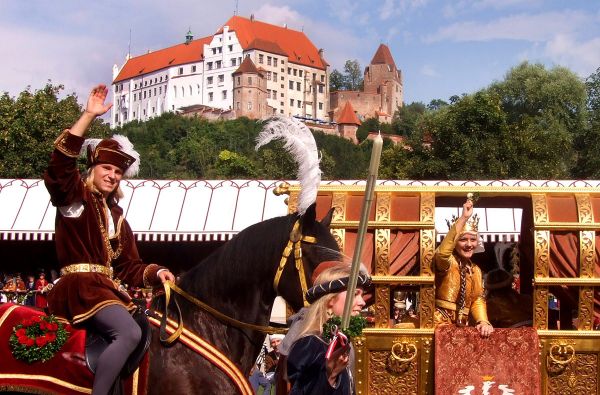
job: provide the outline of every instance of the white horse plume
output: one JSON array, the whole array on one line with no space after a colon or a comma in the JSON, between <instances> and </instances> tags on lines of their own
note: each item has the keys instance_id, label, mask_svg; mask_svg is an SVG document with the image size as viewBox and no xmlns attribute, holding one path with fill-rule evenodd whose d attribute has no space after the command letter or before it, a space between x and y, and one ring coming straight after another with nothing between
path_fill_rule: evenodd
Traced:
<instances>
[{"instance_id":1,"label":"white horse plume","mask_svg":"<svg viewBox=\"0 0 600 395\"><path fill-rule=\"evenodd\" d=\"M300 183L301 189L298 200L298 214L303 215L307 208L316 201L317 193L321 178L321 171L319 167L319 155L313 134L305 124L294 118L278 117L273 117L265 126L256 139L257 143L256 148L257 149L274 140L281 139L285 141L284 147L292 156L298 165L297 177Z\"/></svg>"}]
</instances>

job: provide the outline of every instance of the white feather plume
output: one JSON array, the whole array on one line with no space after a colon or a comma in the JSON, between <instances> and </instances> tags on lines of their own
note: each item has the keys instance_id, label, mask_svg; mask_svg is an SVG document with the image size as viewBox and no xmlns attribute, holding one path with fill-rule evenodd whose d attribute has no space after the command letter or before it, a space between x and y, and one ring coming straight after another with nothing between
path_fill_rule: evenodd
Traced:
<instances>
[{"instance_id":1,"label":"white feather plume","mask_svg":"<svg viewBox=\"0 0 600 395\"><path fill-rule=\"evenodd\" d=\"M300 183L301 189L298 200L298 214L303 215L307 208L316 201L318 189L321 179L321 171L319 167L319 155L313 134L305 124L294 118L279 117L275 117L268 122L257 137L257 142L256 149L258 149L271 141L280 139L285 141L284 148L290 153L298 165L298 169L297 176Z\"/></svg>"}]
</instances>

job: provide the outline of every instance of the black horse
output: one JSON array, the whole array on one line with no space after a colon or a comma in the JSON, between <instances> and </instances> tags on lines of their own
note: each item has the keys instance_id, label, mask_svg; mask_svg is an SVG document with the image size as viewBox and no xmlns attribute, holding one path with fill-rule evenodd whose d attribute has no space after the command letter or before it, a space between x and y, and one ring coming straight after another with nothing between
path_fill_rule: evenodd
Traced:
<instances>
[{"instance_id":1,"label":"black horse","mask_svg":"<svg viewBox=\"0 0 600 395\"><path fill-rule=\"evenodd\" d=\"M184 275L179 282L179 287L219 311L240 321L260 325L267 325L276 295L282 296L294 310L298 310L303 304L301 286L292 251L284 269L276 291L273 282L284 250L289 240L294 224L299 221L301 235L315 238L315 243L302 243L303 264L308 285L314 268L321 262L340 259L339 247L329 230L332 211L320 222L316 220L316 213L314 203L301 218L295 214L271 219L248 227ZM177 343L172 347L166 348L160 344L155 333L150 352L149 394L235 394L237 390L230 378L214 366L181 343ZM234 362L247 377L261 349L265 334L254 330L242 329L221 322L180 296L175 296L181 307L185 326L214 345Z\"/></svg>"}]
</instances>

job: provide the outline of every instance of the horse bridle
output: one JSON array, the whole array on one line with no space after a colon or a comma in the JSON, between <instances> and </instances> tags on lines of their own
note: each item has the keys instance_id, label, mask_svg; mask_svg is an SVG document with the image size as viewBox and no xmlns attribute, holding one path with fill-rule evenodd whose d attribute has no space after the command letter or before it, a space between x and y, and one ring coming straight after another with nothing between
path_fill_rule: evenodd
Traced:
<instances>
[{"instance_id":1,"label":"horse bridle","mask_svg":"<svg viewBox=\"0 0 600 395\"><path fill-rule=\"evenodd\" d=\"M289 240L282 254L279 265L274 278L273 285L275 291L279 296L278 288L280 279L293 249L294 253L294 257L296 269L298 273L300 283L302 292L303 303L305 307L310 306L306 299L306 293L308 289L302 256L301 242L305 242L313 244L317 242L317 238L310 236L303 236L300 230L300 220L297 220L294 225L291 231Z\"/></svg>"}]
</instances>

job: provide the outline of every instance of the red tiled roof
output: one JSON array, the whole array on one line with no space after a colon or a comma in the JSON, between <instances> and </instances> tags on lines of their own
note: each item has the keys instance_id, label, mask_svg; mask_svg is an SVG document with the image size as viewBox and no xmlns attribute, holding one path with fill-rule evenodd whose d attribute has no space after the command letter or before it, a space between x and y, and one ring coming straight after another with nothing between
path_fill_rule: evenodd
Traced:
<instances>
[{"instance_id":1,"label":"red tiled roof","mask_svg":"<svg viewBox=\"0 0 600 395\"><path fill-rule=\"evenodd\" d=\"M279 53L288 56L288 61L293 63L300 64L325 70L327 64L321 58L317 49L304 33L290 29L266 23L237 16L232 16L223 26L228 26L230 30L235 32L241 45L244 50L253 49L259 49L274 53ZM223 33L223 27L221 27L217 33Z\"/></svg>"},{"instance_id":2,"label":"red tiled roof","mask_svg":"<svg viewBox=\"0 0 600 395\"><path fill-rule=\"evenodd\" d=\"M396 68L395 62L387 45L381 43L372 59L370 64L385 64L390 65Z\"/></svg>"},{"instance_id":3,"label":"red tiled roof","mask_svg":"<svg viewBox=\"0 0 600 395\"><path fill-rule=\"evenodd\" d=\"M202 38L193 40L188 44L183 43L129 59L119 73L113 82L114 83L141 75L160 70L168 67L195 62L203 61L203 46L211 42L212 36Z\"/></svg>"},{"instance_id":4,"label":"red tiled roof","mask_svg":"<svg viewBox=\"0 0 600 395\"><path fill-rule=\"evenodd\" d=\"M350 124L361 125L360 121L356 115L350 101L347 101L344 107L340 113L338 117L337 123L340 124Z\"/></svg>"},{"instance_id":5,"label":"red tiled roof","mask_svg":"<svg viewBox=\"0 0 600 395\"><path fill-rule=\"evenodd\" d=\"M242 73L251 73L262 74L262 72L257 69L254 63L250 58L249 56L246 56L242 62L237 70L232 73L232 75L234 75Z\"/></svg>"}]
</instances>

